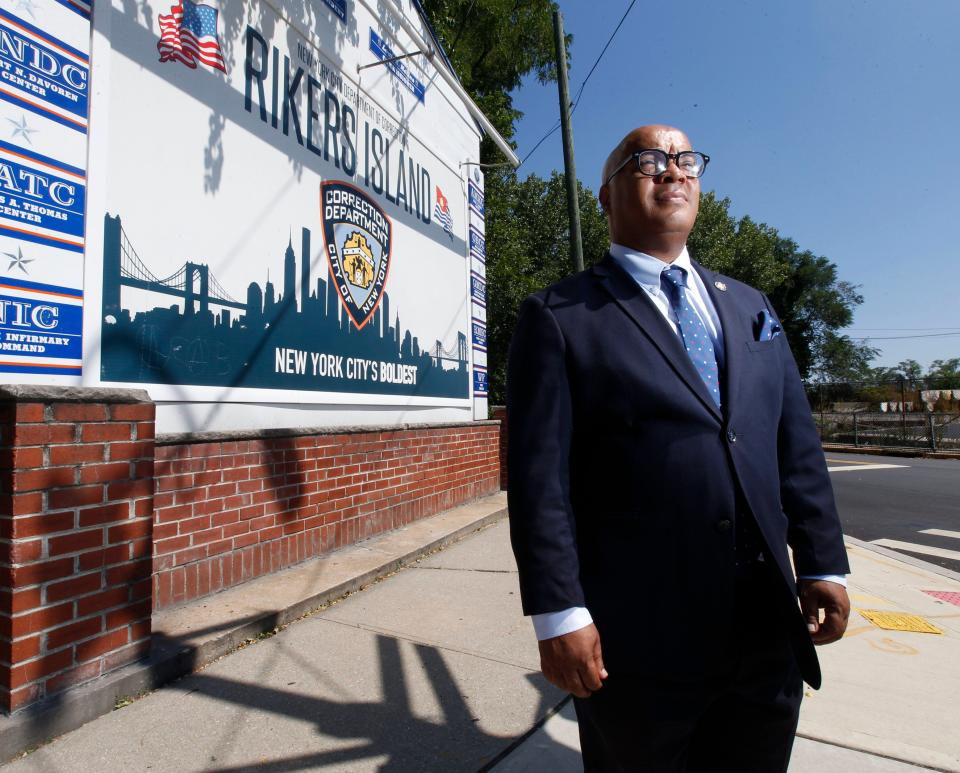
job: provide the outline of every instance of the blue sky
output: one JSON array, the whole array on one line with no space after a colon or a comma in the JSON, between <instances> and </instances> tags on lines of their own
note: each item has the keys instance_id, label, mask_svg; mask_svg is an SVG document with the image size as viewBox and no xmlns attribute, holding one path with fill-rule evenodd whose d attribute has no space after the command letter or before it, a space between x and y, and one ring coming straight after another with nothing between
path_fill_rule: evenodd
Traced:
<instances>
[{"instance_id":1,"label":"blue sky","mask_svg":"<svg viewBox=\"0 0 960 773\"><path fill-rule=\"evenodd\" d=\"M596 192L600 167L610 150L632 126L656 122L679 125L712 160L702 187L730 198L734 215L748 214L838 265L840 278L860 286L865 299L847 333L856 337L869 336L882 353L873 364L891 365L910 356L926 366L933 360L960 356L960 251L957 238L960 213L960 4L953 0L893 0L719 3L678 0L654 6L638 1L588 83L572 120L578 177ZM570 92L575 93L628 5L628 0L560 0L566 28L573 35ZM525 113L516 136L522 159L559 117L556 84L541 85L531 77L515 95L515 105ZM563 167L559 130L520 169L542 175ZM951 336L881 340L887 337L944 333Z\"/></svg>"}]
</instances>

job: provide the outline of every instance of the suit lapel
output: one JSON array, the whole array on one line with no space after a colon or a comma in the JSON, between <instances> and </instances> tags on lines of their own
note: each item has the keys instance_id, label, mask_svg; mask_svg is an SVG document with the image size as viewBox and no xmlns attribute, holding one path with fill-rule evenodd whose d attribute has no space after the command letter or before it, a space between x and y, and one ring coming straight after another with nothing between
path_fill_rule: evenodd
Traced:
<instances>
[{"instance_id":1,"label":"suit lapel","mask_svg":"<svg viewBox=\"0 0 960 773\"><path fill-rule=\"evenodd\" d=\"M680 339L648 296L623 269L616 264L609 253L602 262L594 266L593 271L601 285L623 311L629 316L660 352L677 376L691 389L704 405L718 420L722 419L720 412L710 395L707 388L692 362Z\"/></svg>"},{"instance_id":2,"label":"suit lapel","mask_svg":"<svg viewBox=\"0 0 960 773\"><path fill-rule=\"evenodd\" d=\"M691 261L700 276L717 313L722 329L724 345L724 365L722 379L723 410L726 416L730 416L739 396L739 380L742 373L744 347L742 343L744 332L741 328L741 319L734 299L729 292L719 290L716 285L718 274L707 269L695 261Z\"/></svg>"}]
</instances>

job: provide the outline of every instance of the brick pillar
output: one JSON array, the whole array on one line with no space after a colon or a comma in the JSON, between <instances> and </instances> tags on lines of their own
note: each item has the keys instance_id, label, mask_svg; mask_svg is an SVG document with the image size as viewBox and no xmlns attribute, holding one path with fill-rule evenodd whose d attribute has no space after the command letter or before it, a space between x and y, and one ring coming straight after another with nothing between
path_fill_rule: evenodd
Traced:
<instances>
[{"instance_id":1,"label":"brick pillar","mask_svg":"<svg viewBox=\"0 0 960 773\"><path fill-rule=\"evenodd\" d=\"M500 421L499 450L500 478L500 489L506 491L508 488L507 455L508 447L508 423L507 410L505 406L492 406L491 409L492 418Z\"/></svg>"},{"instance_id":2,"label":"brick pillar","mask_svg":"<svg viewBox=\"0 0 960 773\"><path fill-rule=\"evenodd\" d=\"M99 676L146 654L150 645L154 423L154 407L145 391L23 386L0 386L0 709L10 713L61 690Z\"/></svg>"}]
</instances>

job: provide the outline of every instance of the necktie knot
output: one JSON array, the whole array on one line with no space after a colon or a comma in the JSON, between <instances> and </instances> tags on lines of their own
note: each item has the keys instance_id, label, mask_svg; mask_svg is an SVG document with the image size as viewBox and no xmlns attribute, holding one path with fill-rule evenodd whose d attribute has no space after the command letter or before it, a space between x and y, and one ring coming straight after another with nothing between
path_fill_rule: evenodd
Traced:
<instances>
[{"instance_id":1,"label":"necktie knot","mask_svg":"<svg viewBox=\"0 0 960 773\"><path fill-rule=\"evenodd\" d=\"M663 279L667 280L672 287L679 288L685 288L687 285L687 278L685 269L677 266L670 266L662 271L661 275Z\"/></svg>"}]
</instances>

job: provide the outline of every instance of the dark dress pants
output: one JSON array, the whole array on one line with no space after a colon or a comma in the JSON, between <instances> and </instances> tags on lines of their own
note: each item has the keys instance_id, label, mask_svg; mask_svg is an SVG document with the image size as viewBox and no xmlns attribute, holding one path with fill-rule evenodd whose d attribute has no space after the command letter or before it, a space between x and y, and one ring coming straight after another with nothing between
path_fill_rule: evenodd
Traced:
<instances>
[{"instance_id":1,"label":"dark dress pants","mask_svg":"<svg viewBox=\"0 0 960 773\"><path fill-rule=\"evenodd\" d=\"M587 699L575 699L585 772L592 773L634 772L639 773L783 773L788 767L802 696L802 680L788 637L782 598L776 591L779 578L771 577L764 561L745 572L737 582L737 627L730 640L716 642L719 667L715 676L698 682L681 682L649 677L611 674L602 688Z\"/></svg>"}]
</instances>

